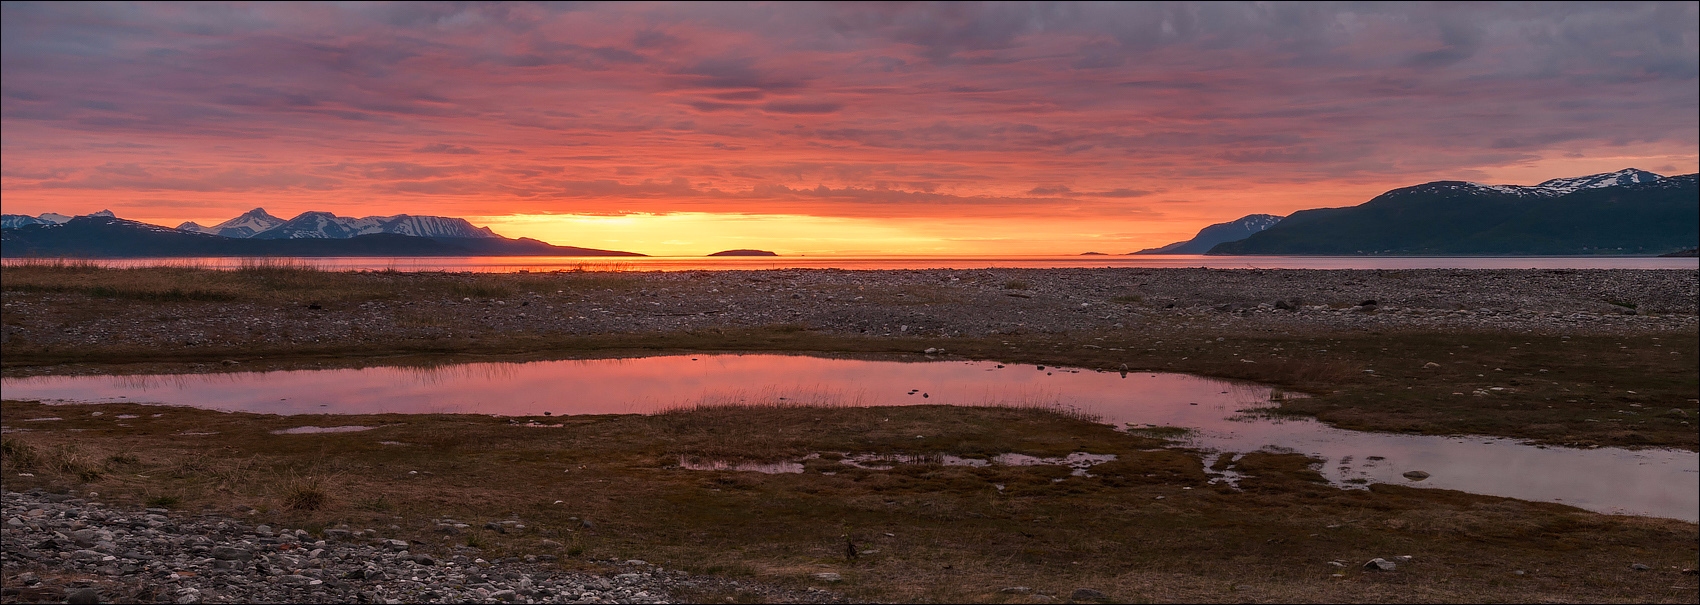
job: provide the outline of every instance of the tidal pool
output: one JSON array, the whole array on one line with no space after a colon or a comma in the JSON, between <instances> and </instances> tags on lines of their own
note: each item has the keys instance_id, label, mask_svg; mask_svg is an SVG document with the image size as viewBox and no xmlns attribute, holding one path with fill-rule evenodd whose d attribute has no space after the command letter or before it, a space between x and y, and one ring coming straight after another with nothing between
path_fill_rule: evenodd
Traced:
<instances>
[{"instance_id":1,"label":"tidal pool","mask_svg":"<svg viewBox=\"0 0 1700 605\"><path fill-rule=\"evenodd\" d=\"M50 401L163 403L222 410L280 414L465 413L508 415L646 413L702 405L781 402L802 405L877 406L930 404L1049 406L1092 414L1119 428L1180 427L1191 430L1180 438L1186 445L1224 456L1262 450L1298 452L1326 460L1319 470L1334 484L1349 489L1372 483L1398 483L1572 505L1589 510L1700 521L1700 455L1674 450L1575 449L1526 445L1513 439L1472 436L1424 436L1346 431L1308 419L1274 418L1260 412L1282 395L1268 387L1169 373L1124 373L975 361L883 361L787 355L681 355L619 359L465 364L430 368L384 367L353 369L140 376L60 376L7 378L0 382L6 398ZM1411 470L1430 474L1419 482L1403 476Z\"/></svg>"}]
</instances>

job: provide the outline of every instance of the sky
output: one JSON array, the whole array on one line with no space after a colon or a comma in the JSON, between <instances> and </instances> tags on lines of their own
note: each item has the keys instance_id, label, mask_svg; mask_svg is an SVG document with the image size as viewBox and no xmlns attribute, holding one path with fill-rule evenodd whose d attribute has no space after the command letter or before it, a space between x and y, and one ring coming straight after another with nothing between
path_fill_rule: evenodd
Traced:
<instances>
[{"instance_id":1,"label":"sky","mask_svg":"<svg viewBox=\"0 0 1700 605\"><path fill-rule=\"evenodd\" d=\"M355 216L407 213L465 217L505 235L660 255L695 255L736 247L812 255L900 255L1122 253L1188 238L1203 226L1251 214L1359 204L1388 189L1439 179L1518 184L1633 167L1668 175L1696 173L1700 158L1700 3L1366 4L1344 3L1003 3L122 4L5 2L0 27L0 200L6 213L114 211L122 217L169 225L190 219L208 226L258 206L286 219L309 209Z\"/></svg>"}]
</instances>

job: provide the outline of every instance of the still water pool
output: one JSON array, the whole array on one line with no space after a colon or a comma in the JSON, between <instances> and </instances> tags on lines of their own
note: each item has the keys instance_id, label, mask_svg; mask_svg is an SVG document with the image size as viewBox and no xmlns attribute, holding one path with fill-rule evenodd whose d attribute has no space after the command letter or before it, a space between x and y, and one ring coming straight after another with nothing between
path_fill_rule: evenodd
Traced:
<instances>
[{"instance_id":1,"label":"still water pool","mask_svg":"<svg viewBox=\"0 0 1700 605\"><path fill-rule=\"evenodd\" d=\"M977 361L890 361L786 355L745 355L681 355L617 359L465 364L427 368L386 367L324 370L140 376L63 376L8 378L1 382L5 398L90 402L145 402L273 414L465 413L508 415L647 413L699 405L782 402L803 405L882 406L933 404L1050 406L1090 413L1120 428L1155 426L1188 428L1184 443L1221 457L1262 450L1291 451L1325 459L1320 471L1335 485L1351 489L1369 483L1398 483L1573 505L1590 510L1700 521L1700 455L1674 450L1574 449L1526 445L1510 438L1404 435L1341 430L1309 419L1275 418L1258 412L1277 405L1281 394L1268 387L1169 373L1122 373ZM1403 476L1411 470L1430 474L1419 482Z\"/></svg>"}]
</instances>

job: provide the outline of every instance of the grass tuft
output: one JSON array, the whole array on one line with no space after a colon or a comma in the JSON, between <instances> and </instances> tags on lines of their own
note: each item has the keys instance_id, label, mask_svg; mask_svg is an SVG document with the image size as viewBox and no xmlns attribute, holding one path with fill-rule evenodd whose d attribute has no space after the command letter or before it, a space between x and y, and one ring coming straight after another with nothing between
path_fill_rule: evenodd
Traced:
<instances>
[{"instance_id":1,"label":"grass tuft","mask_svg":"<svg viewBox=\"0 0 1700 605\"><path fill-rule=\"evenodd\" d=\"M300 511L316 511L327 507L332 499L327 487L327 481L324 477L315 475L292 475L281 482L282 493L281 498L284 507L289 510Z\"/></svg>"},{"instance_id":2,"label":"grass tuft","mask_svg":"<svg viewBox=\"0 0 1700 605\"><path fill-rule=\"evenodd\" d=\"M35 470L41 462L41 456L33 445L21 439L9 436L0 437L0 460L18 470Z\"/></svg>"}]
</instances>

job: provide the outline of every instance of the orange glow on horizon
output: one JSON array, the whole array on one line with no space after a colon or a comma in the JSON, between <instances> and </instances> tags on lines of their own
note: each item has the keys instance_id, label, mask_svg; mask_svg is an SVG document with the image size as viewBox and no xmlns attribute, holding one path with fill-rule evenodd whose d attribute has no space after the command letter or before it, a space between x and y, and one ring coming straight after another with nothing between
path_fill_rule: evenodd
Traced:
<instances>
[{"instance_id":1,"label":"orange glow on horizon","mask_svg":"<svg viewBox=\"0 0 1700 605\"><path fill-rule=\"evenodd\" d=\"M690 256L739 247L807 255L1119 254L1185 240L1205 226L1248 215L1360 204L1387 190L1440 179L1517 185L1634 167L1670 176L1700 171L1700 89L1695 88L1695 3L1483 5L983 4L444 4L440 3L74 4L5 2L6 41L0 184L6 214L83 214L111 208L118 216L172 227L187 220L210 226L258 206L286 219L308 210L358 217L407 214L463 217L503 234L564 245ZM1493 44L1461 43L1448 24L1465 22Z\"/></svg>"}]
</instances>

